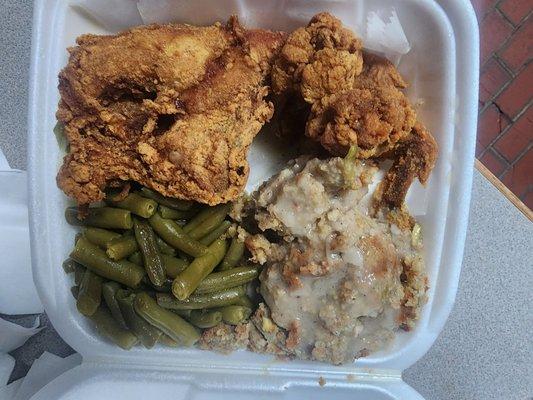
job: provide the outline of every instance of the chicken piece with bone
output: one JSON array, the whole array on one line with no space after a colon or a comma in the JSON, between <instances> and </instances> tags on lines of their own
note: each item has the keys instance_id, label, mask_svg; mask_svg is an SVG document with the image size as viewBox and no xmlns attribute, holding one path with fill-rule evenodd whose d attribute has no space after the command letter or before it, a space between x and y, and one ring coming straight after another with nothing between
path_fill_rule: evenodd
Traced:
<instances>
[{"instance_id":1,"label":"chicken piece with bone","mask_svg":"<svg viewBox=\"0 0 533 400\"><path fill-rule=\"evenodd\" d=\"M326 13L321 13L312 18L307 27L298 29L290 35L275 61L272 72L273 90L277 93L288 93L294 105L301 108L302 102L308 104L308 115L305 132L307 136L318 142L333 155L344 156L352 146L357 148L356 159L393 159L393 166L386 176L381 204L393 208L402 206L407 191L415 176L424 184L436 161L438 151L436 142L427 129L418 122L416 112L402 90L408 86L393 64L384 58L362 50L361 41L336 18Z\"/></svg>"},{"instance_id":2,"label":"chicken piece with bone","mask_svg":"<svg viewBox=\"0 0 533 400\"><path fill-rule=\"evenodd\" d=\"M273 104L265 99L268 93L266 78L269 74L271 62L284 41L283 33L264 30L244 29L233 16L225 26L220 24L204 27L175 24L141 26L112 36L84 35L77 39L77 46L69 49L70 55L68 64L59 75L60 102L57 118L64 126L70 148L57 177L58 186L81 205L102 200L106 187L134 181L168 196L201 202L212 205L233 200L241 193L247 180L249 168L246 158L247 150L255 136L273 114Z\"/></svg>"}]
</instances>

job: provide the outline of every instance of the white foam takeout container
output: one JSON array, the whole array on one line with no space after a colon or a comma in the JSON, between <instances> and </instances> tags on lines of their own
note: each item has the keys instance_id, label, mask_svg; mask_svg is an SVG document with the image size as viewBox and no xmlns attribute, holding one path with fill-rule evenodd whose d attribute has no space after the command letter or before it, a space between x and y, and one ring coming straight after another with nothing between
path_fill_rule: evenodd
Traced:
<instances>
[{"instance_id":1,"label":"white foam takeout container","mask_svg":"<svg viewBox=\"0 0 533 400\"><path fill-rule=\"evenodd\" d=\"M89 322L77 312L70 290L73 280L62 271L61 264L73 246L74 229L64 222L63 212L69 201L55 185L55 177L63 155L52 132L58 100L57 74L67 61L66 47L74 44L75 38L82 33L107 33L102 28L70 7L67 1L45 0L35 2L32 51L29 121L29 181L33 274L37 289L46 311L55 328L64 340L83 356L83 363L47 385L35 398L40 399L142 399L155 398L192 399L243 399L255 396L266 399L304 398L323 399L422 399L419 394L402 381L401 374L427 352L441 330L453 305L461 264L469 208L476 126L478 78L478 31L474 13L469 1L373 0L282 0L269 2L260 0L198 0L178 17L179 22L213 23L235 13L249 26L289 30L305 24L316 12L329 11L338 16L348 26L361 34L368 12L394 6L412 50L400 60L399 69L412 84L407 94L414 101L422 99L418 115L436 137L440 148L440 157L426 190L413 189L408 202L415 204L422 197L425 205L418 218L423 227L429 284L429 299L413 332L400 332L391 347L349 365L335 366L314 362L280 361L268 356L239 351L228 356L195 349L175 349L160 347L148 350L138 347L128 352L121 350L100 337ZM277 152L273 158L263 151L270 142L260 135L249 156L252 171L250 185L256 185L279 167L284 154ZM319 386L319 377L325 385Z\"/></svg>"}]
</instances>

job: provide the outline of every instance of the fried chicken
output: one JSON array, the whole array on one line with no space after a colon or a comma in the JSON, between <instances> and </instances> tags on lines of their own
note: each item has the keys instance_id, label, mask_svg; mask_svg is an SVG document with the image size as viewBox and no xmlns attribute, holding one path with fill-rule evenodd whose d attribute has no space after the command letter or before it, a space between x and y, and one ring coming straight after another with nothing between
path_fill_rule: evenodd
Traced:
<instances>
[{"instance_id":1,"label":"fried chicken","mask_svg":"<svg viewBox=\"0 0 533 400\"><path fill-rule=\"evenodd\" d=\"M435 165L438 153L438 149L436 141L426 128L418 121L413 128L410 135L404 140L399 145L395 152L393 164L386 174L376 194L377 205L392 208L396 208L401 207L409 188L415 177L424 185L427 181L430 174Z\"/></svg>"},{"instance_id":2,"label":"fried chicken","mask_svg":"<svg viewBox=\"0 0 533 400\"><path fill-rule=\"evenodd\" d=\"M371 86L358 88L336 93L321 101L313 104L310 116L307 123L306 132L309 137L320 142L330 153L342 156L346 154L351 145L358 145L358 158L367 158L376 157L391 149L397 142L408 136L415 122L416 116L415 112L403 94L393 87L385 86Z\"/></svg>"},{"instance_id":3,"label":"fried chicken","mask_svg":"<svg viewBox=\"0 0 533 400\"><path fill-rule=\"evenodd\" d=\"M289 99L284 106L290 110L290 103L301 108L302 102L307 103L308 114L305 134L322 145L332 155L345 156L352 145L357 147L357 159L393 159L393 166L384 179L382 204L392 208L401 207L407 191L415 175L424 184L435 163L438 151L436 143L431 135L417 120L416 112L402 91L407 85L393 64L384 58L361 50L361 41L350 31L342 26L339 20L327 13L321 13L312 18L308 25L291 33L275 61L272 71L272 86L275 93L285 93Z\"/></svg>"},{"instance_id":4,"label":"fried chicken","mask_svg":"<svg viewBox=\"0 0 533 400\"><path fill-rule=\"evenodd\" d=\"M367 51L363 51L363 69L356 82L358 87L367 86L382 86L394 87L401 90L409 87L394 65L387 59L371 53Z\"/></svg>"},{"instance_id":5,"label":"fried chicken","mask_svg":"<svg viewBox=\"0 0 533 400\"><path fill-rule=\"evenodd\" d=\"M103 199L105 188L126 181L134 181L168 196L198 201L212 205L236 199L246 183L249 169L246 159L247 150L258 131L272 116L274 106L264 99L269 91L266 82L272 60L282 45L285 36L279 32L244 29L234 17L225 26L218 24L206 27L172 24L143 26L112 36L82 35L77 41L77 46L69 49L70 55L68 64L59 75L60 102L57 117L64 125L70 148L57 177L58 186L81 205Z\"/></svg>"},{"instance_id":6,"label":"fried chicken","mask_svg":"<svg viewBox=\"0 0 533 400\"><path fill-rule=\"evenodd\" d=\"M361 52L362 42L351 31L343 27L339 20L328 13L319 13L312 18L306 27L299 28L290 34L272 68L272 88L275 93L283 93L293 91L302 94L302 85L311 96L303 95L311 100L316 98L317 91L310 86L317 86L312 82L321 82L323 93L329 94L338 87L339 82L344 82L348 85L361 71L363 61Z\"/></svg>"},{"instance_id":7,"label":"fried chicken","mask_svg":"<svg viewBox=\"0 0 533 400\"><path fill-rule=\"evenodd\" d=\"M315 60L304 67L300 88L303 99L311 105L311 112L307 122L306 135L319 142L333 155L345 155L352 144L359 148L358 158L374 158L393 149L397 143L408 136L416 121L416 114L406 97L399 89L407 87L406 83L396 69L387 59L363 51L360 68L354 73L335 73L335 71L353 71L353 63L346 58L345 52L332 49L325 49L317 52L315 56L325 68L319 68L315 76L323 79L304 79L311 74L305 72L317 70ZM329 72L320 74L321 69Z\"/></svg>"},{"instance_id":8,"label":"fried chicken","mask_svg":"<svg viewBox=\"0 0 533 400\"><path fill-rule=\"evenodd\" d=\"M308 65L303 68L302 74L301 87L300 87L302 96L306 102L311 103L318 101L327 96L332 95L350 87L354 86L356 76L360 74L362 69L362 59L358 53L354 54L347 51L326 48L316 52Z\"/></svg>"}]
</instances>

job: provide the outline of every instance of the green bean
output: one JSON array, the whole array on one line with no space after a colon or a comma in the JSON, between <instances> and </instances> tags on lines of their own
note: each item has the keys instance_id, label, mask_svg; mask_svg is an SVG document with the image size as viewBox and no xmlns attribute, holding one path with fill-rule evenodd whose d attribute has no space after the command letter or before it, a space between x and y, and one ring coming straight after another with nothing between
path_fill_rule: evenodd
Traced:
<instances>
[{"instance_id":1,"label":"green bean","mask_svg":"<svg viewBox=\"0 0 533 400\"><path fill-rule=\"evenodd\" d=\"M209 217L204 220L197 226L193 229L187 232L191 238L197 240L201 238L209 233L218 227L222 222L231 208L231 204L229 203L214 206L214 211Z\"/></svg>"},{"instance_id":2,"label":"green bean","mask_svg":"<svg viewBox=\"0 0 533 400\"><path fill-rule=\"evenodd\" d=\"M108 257L115 261L120 260L127 257L135 252L139 249L138 244L135 237L129 235L125 235L118 238L113 239L109 242L106 243L106 253Z\"/></svg>"},{"instance_id":3,"label":"green bean","mask_svg":"<svg viewBox=\"0 0 533 400\"><path fill-rule=\"evenodd\" d=\"M149 281L149 285L157 292L171 293L172 281L172 279L168 278L166 278L163 284L159 286L154 285L150 282Z\"/></svg>"},{"instance_id":4,"label":"green bean","mask_svg":"<svg viewBox=\"0 0 533 400\"><path fill-rule=\"evenodd\" d=\"M118 233L104 229L88 227L84 232L84 236L92 243L97 245L102 248L105 248L106 244L107 243L113 240L121 237L122 236Z\"/></svg>"},{"instance_id":5,"label":"green bean","mask_svg":"<svg viewBox=\"0 0 533 400\"><path fill-rule=\"evenodd\" d=\"M159 205L158 209L162 217L164 218L176 220L183 220L192 218L198 211L196 207L190 209L185 211L172 209L163 205Z\"/></svg>"},{"instance_id":6,"label":"green bean","mask_svg":"<svg viewBox=\"0 0 533 400\"><path fill-rule=\"evenodd\" d=\"M175 256L177 252L176 253L176 249L175 249L168 244L162 239L158 236L156 238L157 244L161 253L166 255Z\"/></svg>"},{"instance_id":7,"label":"green bean","mask_svg":"<svg viewBox=\"0 0 533 400\"><path fill-rule=\"evenodd\" d=\"M124 199L119 201L107 200L105 201L118 208L129 210L134 214L144 218L149 218L156 210L158 205L156 201L147 198L140 195L136 193L129 193Z\"/></svg>"},{"instance_id":8,"label":"green bean","mask_svg":"<svg viewBox=\"0 0 533 400\"><path fill-rule=\"evenodd\" d=\"M165 283L166 277L163 261L156 242L156 237L153 230L148 222L134 218L134 225L135 239L136 239L143 257L143 265L151 282L156 286L161 286Z\"/></svg>"},{"instance_id":9,"label":"green bean","mask_svg":"<svg viewBox=\"0 0 533 400\"><path fill-rule=\"evenodd\" d=\"M179 347L180 345L180 343L171 338L167 335L166 334L162 334L157 342L165 346L170 347Z\"/></svg>"},{"instance_id":10,"label":"green bean","mask_svg":"<svg viewBox=\"0 0 533 400\"><path fill-rule=\"evenodd\" d=\"M189 263L195 258L186 253L180 250L178 252L177 250L177 255L179 258L184 260L188 262Z\"/></svg>"},{"instance_id":11,"label":"green bean","mask_svg":"<svg viewBox=\"0 0 533 400\"><path fill-rule=\"evenodd\" d=\"M70 290L71 290L71 293L74 298L75 299L77 300L79 293L79 287L77 286L72 286Z\"/></svg>"},{"instance_id":12,"label":"green bean","mask_svg":"<svg viewBox=\"0 0 533 400\"><path fill-rule=\"evenodd\" d=\"M70 207L65 210L65 217L68 223L72 225L82 225L101 228L114 229L128 229L132 228L133 224L130 211L121 209L108 207L92 208L88 208L86 217L82 219L78 219L78 210L74 207Z\"/></svg>"},{"instance_id":13,"label":"green bean","mask_svg":"<svg viewBox=\"0 0 533 400\"><path fill-rule=\"evenodd\" d=\"M228 324L232 325L236 325L248 319L251 314L252 309L239 305L232 305L223 307L217 310L221 313L223 321Z\"/></svg>"},{"instance_id":14,"label":"green bean","mask_svg":"<svg viewBox=\"0 0 533 400\"><path fill-rule=\"evenodd\" d=\"M173 198L166 197L150 189L143 187L141 190L141 196L155 200L159 204L173 209L185 211L190 209L194 204L192 201L184 200Z\"/></svg>"},{"instance_id":15,"label":"green bean","mask_svg":"<svg viewBox=\"0 0 533 400\"><path fill-rule=\"evenodd\" d=\"M243 296L245 292L242 286L227 289L219 292L201 295L192 295L186 300L178 300L170 294L162 293L157 293L156 296L158 304L162 307L175 310L193 310L213 308L236 304L240 302L240 296Z\"/></svg>"},{"instance_id":16,"label":"green bean","mask_svg":"<svg viewBox=\"0 0 533 400\"><path fill-rule=\"evenodd\" d=\"M111 281L107 281L102 286L102 294L105 302L113 317L121 324L125 327L127 326L118 304L116 297L117 290L121 290L121 286L117 282Z\"/></svg>"},{"instance_id":17,"label":"green bean","mask_svg":"<svg viewBox=\"0 0 533 400\"><path fill-rule=\"evenodd\" d=\"M80 285L76 304L79 312L86 316L90 316L94 314L101 303L102 285L102 279L100 277L89 270L86 270Z\"/></svg>"},{"instance_id":18,"label":"green bean","mask_svg":"<svg viewBox=\"0 0 533 400\"><path fill-rule=\"evenodd\" d=\"M167 277L171 278L175 278L181 272L186 269L189 264L188 262L180 258L173 257L162 253L161 257L163 262L163 266ZM140 252L136 252L129 257L128 260L136 264L143 266L142 256Z\"/></svg>"},{"instance_id":19,"label":"green bean","mask_svg":"<svg viewBox=\"0 0 533 400\"><path fill-rule=\"evenodd\" d=\"M213 270L223 258L226 251L226 244L225 240L218 240L209 246L207 254L197 258L192 261L187 268L176 277L172 285L172 293L180 300L184 300L188 298L190 294L194 291L205 277L213 271Z\"/></svg>"},{"instance_id":20,"label":"green bean","mask_svg":"<svg viewBox=\"0 0 533 400\"><path fill-rule=\"evenodd\" d=\"M219 226L209 233L200 239L199 242L207 246L211 244L216 240L222 236L229 228L231 226L231 222L227 221L223 221Z\"/></svg>"},{"instance_id":21,"label":"green bean","mask_svg":"<svg viewBox=\"0 0 533 400\"><path fill-rule=\"evenodd\" d=\"M249 298L249 297L244 294L241 296L238 297L233 304L235 305L239 305L252 309L256 308L255 307L253 303Z\"/></svg>"},{"instance_id":22,"label":"green bean","mask_svg":"<svg viewBox=\"0 0 533 400\"><path fill-rule=\"evenodd\" d=\"M156 327L173 339L187 346L191 346L200 338L200 334L194 327L179 316L159 306L156 301L146 294L142 293L137 295L134 301L135 311L150 324Z\"/></svg>"},{"instance_id":23,"label":"green bean","mask_svg":"<svg viewBox=\"0 0 533 400\"><path fill-rule=\"evenodd\" d=\"M222 262L218 268L219 271L224 271L233 268L240 261L243 256L245 247L244 242L240 241L238 238L234 237L231 242L231 244Z\"/></svg>"},{"instance_id":24,"label":"green bean","mask_svg":"<svg viewBox=\"0 0 533 400\"><path fill-rule=\"evenodd\" d=\"M183 228L184 232L188 233L197 227L203 222L207 219L211 217L217 210L217 208L215 207L206 207L193 217Z\"/></svg>"},{"instance_id":25,"label":"green bean","mask_svg":"<svg viewBox=\"0 0 533 400\"><path fill-rule=\"evenodd\" d=\"M141 251L136 251L128 257L128 261L129 261L138 265L143 266L143 262L142 255L140 252Z\"/></svg>"},{"instance_id":26,"label":"green bean","mask_svg":"<svg viewBox=\"0 0 533 400\"><path fill-rule=\"evenodd\" d=\"M80 238L70 256L70 257L95 273L103 277L123 284L130 287L134 288L139 286L144 275L144 269L140 266L125 260L116 261L110 260L102 250L84 238Z\"/></svg>"},{"instance_id":27,"label":"green bean","mask_svg":"<svg viewBox=\"0 0 533 400\"><path fill-rule=\"evenodd\" d=\"M222 321L222 313L218 311L206 310L195 310L191 312L189 322L196 326L196 327L204 329L209 328L215 326Z\"/></svg>"},{"instance_id":28,"label":"green bean","mask_svg":"<svg viewBox=\"0 0 533 400\"><path fill-rule=\"evenodd\" d=\"M74 283L79 286L80 285L84 275L86 268L81 265L82 264L78 264L75 266L74 277Z\"/></svg>"},{"instance_id":29,"label":"green bean","mask_svg":"<svg viewBox=\"0 0 533 400\"><path fill-rule=\"evenodd\" d=\"M188 267L189 263L182 259L166 255L162 255L163 263L164 268L167 276L171 278L175 278L183 271Z\"/></svg>"},{"instance_id":30,"label":"green bean","mask_svg":"<svg viewBox=\"0 0 533 400\"><path fill-rule=\"evenodd\" d=\"M161 337L163 333L140 317L135 311L134 302L136 295L130 291L124 290L119 290L116 296L122 314L129 329L137 336L144 347L149 349L153 347Z\"/></svg>"},{"instance_id":31,"label":"green bean","mask_svg":"<svg viewBox=\"0 0 533 400\"><path fill-rule=\"evenodd\" d=\"M150 296L155 299L156 297L156 293L157 293L154 289L153 291L153 287L145 286L144 285L139 288L131 289L126 289L128 290L135 294L143 293L143 292L148 294Z\"/></svg>"},{"instance_id":32,"label":"green bean","mask_svg":"<svg viewBox=\"0 0 533 400\"><path fill-rule=\"evenodd\" d=\"M188 310L182 309L184 310L173 309L171 309L169 310L180 316L186 319L189 319L191 314L193 310L187 309Z\"/></svg>"},{"instance_id":33,"label":"green bean","mask_svg":"<svg viewBox=\"0 0 533 400\"><path fill-rule=\"evenodd\" d=\"M90 317L96 325L96 329L103 335L125 350L131 349L138 341L137 337L131 332L121 327L119 323L114 319L108 310L101 305L94 314Z\"/></svg>"},{"instance_id":34,"label":"green bean","mask_svg":"<svg viewBox=\"0 0 533 400\"><path fill-rule=\"evenodd\" d=\"M254 266L252 267L245 267L238 267L230 270L212 273L207 276L198 286L194 293L197 294L201 294L210 293L241 285L245 283L249 282L258 277L259 273L259 268Z\"/></svg>"},{"instance_id":35,"label":"green bean","mask_svg":"<svg viewBox=\"0 0 533 400\"><path fill-rule=\"evenodd\" d=\"M63 270L64 270L67 275L76 271L76 267L80 265L72 259L66 259L62 264Z\"/></svg>"},{"instance_id":36,"label":"green bean","mask_svg":"<svg viewBox=\"0 0 533 400\"><path fill-rule=\"evenodd\" d=\"M123 237L134 237L134 234L133 227L130 229L128 229L123 232Z\"/></svg>"},{"instance_id":37,"label":"green bean","mask_svg":"<svg viewBox=\"0 0 533 400\"><path fill-rule=\"evenodd\" d=\"M192 239L186 234L182 230L173 220L165 219L161 217L157 212L148 221L157 234L166 242L172 246L189 254L194 257L199 257L207 253L207 247L200 243Z\"/></svg>"}]
</instances>

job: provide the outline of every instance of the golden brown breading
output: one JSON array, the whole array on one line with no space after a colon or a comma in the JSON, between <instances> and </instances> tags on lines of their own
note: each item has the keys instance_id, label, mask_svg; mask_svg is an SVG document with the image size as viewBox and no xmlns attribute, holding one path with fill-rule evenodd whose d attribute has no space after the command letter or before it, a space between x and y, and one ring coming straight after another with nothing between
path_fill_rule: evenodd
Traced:
<instances>
[{"instance_id":1,"label":"golden brown breading","mask_svg":"<svg viewBox=\"0 0 533 400\"><path fill-rule=\"evenodd\" d=\"M362 58L360 50L362 46L361 41L349 30L343 27L341 21L327 13L319 13L312 18L306 27L299 28L290 34L272 68L272 87L275 94L290 91L300 92L300 86L305 68L317 59L325 60L323 56L317 55L322 49L331 49L343 52L345 60L338 58L336 65L342 65L344 60L350 66L345 68L350 74L355 73L356 76L361 70ZM333 75L331 79L339 79Z\"/></svg>"},{"instance_id":2,"label":"golden brown breading","mask_svg":"<svg viewBox=\"0 0 533 400\"><path fill-rule=\"evenodd\" d=\"M347 51L326 48L316 52L310 62L303 69L300 90L305 101L312 103L325 97L353 87L356 78L361 72L363 63L359 54L353 54Z\"/></svg>"},{"instance_id":3,"label":"golden brown breading","mask_svg":"<svg viewBox=\"0 0 533 400\"><path fill-rule=\"evenodd\" d=\"M81 204L102 200L106 186L129 180L136 181L165 195L212 204L229 201L236 198L246 183L249 168L246 159L247 149L263 124L273 115L273 105L264 99L268 92L264 79L270 71L270 62L283 42L283 34L262 30L245 30L234 17L225 26L196 27L176 24L143 26L112 36L83 35L77 40L78 46L70 49L69 63L59 75L61 99L57 116L64 125L71 148L57 177L59 187Z\"/></svg>"},{"instance_id":4,"label":"golden brown breading","mask_svg":"<svg viewBox=\"0 0 533 400\"><path fill-rule=\"evenodd\" d=\"M416 113L403 93L399 89L407 86L405 82L396 69L387 59L363 51L363 58L364 62L362 71L354 80L342 78L335 85L338 90L332 90L326 95L317 98L313 104L306 128L306 135L318 141L332 154L342 156L346 154L350 146L357 145L359 150L357 158L368 158L377 157L393 149L397 142L408 136L416 120Z\"/></svg>"},{"instance_id":5,"label":"golden brown breading","mask_svg":"<svg viewBox=\"0 0 533 400\"><path fill-rule=\"evenodd\" d=\"M367 51L363 51L363 68L361 73L358 77L356 83L358 87L367 86L392 86L398 89L404 89L408 86L394 65L390 61L383 57L370 53Z\"/></svg>"},{"instance_id":6,"label":"golden brown breading","mask_svg":"<svg viewBox=\"0 0 533 400\"><path fill-rule=\"evenodd\" d=\"M383 86L368 86L338 93L313 105L306 129L307 135L315 140L319 141L329 152L335 155L344 156L352 145L357 145L359 150L356 158L365 158L376 157L389 150L400 140L406 137L410 132L416 120L416 114L403 94L393 87Z\"/></svg>"}]
</instances>

